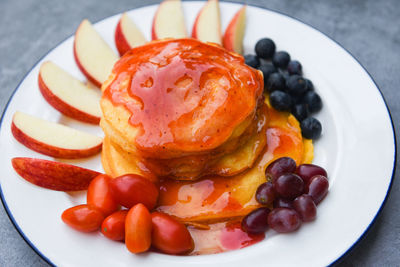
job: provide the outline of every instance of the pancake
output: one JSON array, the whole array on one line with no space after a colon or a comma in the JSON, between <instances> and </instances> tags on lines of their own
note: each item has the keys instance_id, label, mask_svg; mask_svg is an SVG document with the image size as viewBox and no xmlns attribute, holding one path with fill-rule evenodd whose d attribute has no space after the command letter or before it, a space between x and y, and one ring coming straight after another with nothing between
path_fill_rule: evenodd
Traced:
<instances>
[{"instance_id":1,"label":"pancake","mask_svg":"<svg viewBox=\"0 0 400 267\"><path fill-rule=\"evenodd\" d=\"M103 92L101 103L104 119L114 127L127 139L129 144L158 158L162 156L169 157L175 153L184 152L192 153L213 150L228 140L233 134L236 128L245 122L253 119L258 101L262 97L263 81L261 72L245 65L243 57L229 52L221 47L213 45L206 44L194 39L175 39L150 43L133 49L124 55L115 65L108 81L102 86ZM122 114L120 109L109 108L108 103L113 107L119 107L123 106L128 115Z\"/></svg>"},{"instance_id":2,"label":"pancake","mask_svg":"<svg viewBox=\"0 0 400 267\"><path fill-rule=\"evenodd\" d=\"M157 210L167 213L186 223L196 222L201 223L217 222L243 216L260 206L254 199L255 191L260 184L266 181L265 170L269 163L278 158L286 156L293 158L297 164L311 163L313 156L313 146L311 140L303 139L298 121L290 113L279 112L268 106L268 116L267 127L263 132L267 142L262 151L250 169L230 177L223 177L215 175L211 175L196 181L177 181L166 179L159 181L160 195ZM127 152L115 145L106 138L103 143L102 161L106 173L113 177L128 173L136 173L152 179L144 170L137 167L138 161ZM225 160L241 166L241 158L247 158L243 156ZM242 151L252 151L248 147ZM228 164L232 169L236 166Z\"/></svg>"},{"instance_id":3,"label":"pancake","mask_svg":"<svg viewBox=\"0 0 400 267\"><path fill-rule=\"evenodd\" d=\"M217 174L223 176L231 176L250 168L254 163L266 144L266 137L265 133L267 125L268 111L266 105L262 105L257 115L256 131L248 138L246 142L233 152L224 155L208 162L210 166L207 173L202 173L203 176L210 174ZM103 143L103 158L114 158L116 159L109 162L104 160L103 164L107 172L112 174L112 176L119 176L128 173L135 173L144 175L136 165L139 165L148 169L148 166L152 166L148 159L141 158L139 154L130 152L126 152L116 143L106 136L106 137ZM189 161L188 157L183 158L177 158L171 165L176 166L179 164L178 160L180 160L182 165L178 168L182 173L179 175L187 175L183 177L193 177L193 172L197 171L199 176L201 170L194 168L196 161ZM171 160L166 160L165 163L171 163ZM160 164L159 160L154 163L156 164ZM153 172L153 174L159 176L159 174ZM172 167L164 166L167 169ZM152 170L157 169L155 166ZM187 169L187 173L183 172ZM126 166L125 169L121 166Z\"/></svg>"},{"instance_id":4,"label":"pancake","mask_svg":"<svg viewBox=\"0 0 400 267\"><path fill-rule=\"evenodd\" d=\"M210 173L224 173L219 166L213 166L220 161L223 166L223 157L234 152L249 142L257 142L258 126L258 115L263 104L263 84L262 73L244 64L244 58L215 45L205 44L195 39L179 39L153 42L133 49L122 57L115 65L109 78L102 86L103 94L101 105L103 115L100 124L107 138L127 152L138 155L154 175L179 179L193 180ZM234 172L225 171L226 176Z\"/></svg>"}]
</instances>

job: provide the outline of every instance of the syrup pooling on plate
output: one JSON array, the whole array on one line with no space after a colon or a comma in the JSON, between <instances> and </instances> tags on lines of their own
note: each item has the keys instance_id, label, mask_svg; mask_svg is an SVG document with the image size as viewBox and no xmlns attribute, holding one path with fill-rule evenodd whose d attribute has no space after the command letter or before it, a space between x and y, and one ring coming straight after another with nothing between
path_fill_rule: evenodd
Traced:
<instances>
[{"instance_id":1,"label":"syrup pooling on plate","mask_svg":"<svg viewBox=\"0 0 400 267\"><path fill-rule=\"evenodd\" d=\"M231 250L234 250L246 247L261 241L266 237L264 233L255 235L244 232L241 228L240 220L234 220L225 222L210 224L207 229L203 229L197 226L188 226L189 230L195 242L194 250L189 255L213 254Z\"/></svg>"},{"instance_id":2,"label":"syrup pooling on plate","mask_svg":"<svg viewBox=\"0 0 400 267\"><path fill-rule=\"evenodd\" d=\"M177 149L181 151L205 151L215 148L229 138L234 128L244 121L247 116L254 116L254 111L263 89L261 73L243 64L243 58L216 46L203 44L195 40L189 39L182 39L157 42L150 45L135 48L123 56L114 67L113 72L117 74L114 79L105 90L104 95L117 105L124 105L131 113L130 124L140 127L140 132L135 141L138 148L150 150L154 152L166 149ZM120 85L125 83L128 87Z\"/></svg>"}]
</instances>

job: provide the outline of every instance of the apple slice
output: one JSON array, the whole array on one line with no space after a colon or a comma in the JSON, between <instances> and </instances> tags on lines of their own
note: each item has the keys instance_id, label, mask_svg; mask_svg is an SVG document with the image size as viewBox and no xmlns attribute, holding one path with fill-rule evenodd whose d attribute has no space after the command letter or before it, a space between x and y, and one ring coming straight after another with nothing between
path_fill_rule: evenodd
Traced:
<instances>
[{"instance_id":1,"label":"apple slice","mask_svg":"<svg viewBox=\"0 0 400 267\"><path fill-rule=\"evenodd\" d=\"M74 129L63 125L46 121L18 111L13 116L11 128L14 138L27 147L33 150L46 155L59 158L64 158L68 159L81 158L91 156L101 151L102 143L102 138L83 132Z\"/></svg>"},{"instance_id":2,"label":"apple slice","mask_svg":"<svg viewBox=\"0 0 400 267\"><path fill-rule=\"evenodd\" d=\"M117 25L115 32L115 40L116 46L121 56L134 47L142 45L146 43L146 40L142 33L133 22L126 13L123 13L120 20Z\"/></svg>"},{"instance_id":3,"label":"apple slice","mask_svg":"<svg viewBox=\"0 0 400 267\"><path fill-rule=\"evenodd\" d=\"M226 29L223 39L223 46L227 49L236 53L241 54L243 53L243 39L245 31L246 19L246 6L243 6L234 16Z\"/></svg>"},{"instance_id":4,"label":"apple slice","mask_svg":"<svg viewBox=\"0 0 400 267\"><path fill-rule=\"evenodd\" d=\"M74 47L74 56L77 64L80 69L87 78L98 87L108 78L114 64L118 59L117 55L113 51L97 32L89 21L86 19L82 21L75 34Z\"/></svg>"},{"instance_id":5,"label":"apple slice","mask_svg":"<svg viewBox=\"0 0 400 267\"><path fill-rule=\"evenodd\" d=\"M58 191L73 191L86 190L90 183L90 181L101 173L95 171L64 163L40 159L20 157L12 158L12 165L15 171L24 179L31 183L41 187Z\"/></svg>"},{"instance_id":6,"label":"apple slice","mask_svg":"<svg viewBox=\"0 0 400 267\"><path fill-rule=\"evenodd\" d=\"M69 74L52 62L48 61L43 63L40 68L38 80L40 90L43 96L50 105L65 115L78 120L89 123L98 124L100 120L101 114L100 104L101 94L100 90L96 89L90 88Z\"/></svg>"},{"instance_id":7,"label":"apple slice","mask_svg":"<svg viewBox=\"0 0 400 267\"><path fill-rule=\"evenodd\" d=\"M200 11L197 17L193 26L192 33L192 37L197 39L203 42L212 42L221 45L221 25L219 4L218 0L209 0L203 7Z\"/></svg>"},{"instance_id":8,"label":"apple slice","mask_svg":"<svg viewBox=\"0 0 400 267\"><path fill-rule=\"evenodd\" d=\"M152 39L154 40L166 38L186 38L187 36L184 17L181 2L180 0L164 0L159 6L157 10L153 20L152 31Z\"/></svg>"}]
</instances>

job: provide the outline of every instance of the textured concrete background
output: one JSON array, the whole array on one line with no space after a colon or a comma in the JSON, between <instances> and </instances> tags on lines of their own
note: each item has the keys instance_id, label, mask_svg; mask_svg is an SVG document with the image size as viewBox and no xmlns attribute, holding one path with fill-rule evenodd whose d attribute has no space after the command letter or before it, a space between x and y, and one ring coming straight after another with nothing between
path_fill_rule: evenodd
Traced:
<instances>
[{"instance_id":1,"label":"textured concrete background","mask_svg":"<svg viewBox=\"0 0 400 267\"><path fill-rule=\"evenodd\" d=\"M392 114L393 120L397 125L400 118L399 101L400 91L398 87L400 83L400 4L398 0L338 0L334 1L320 0L304 0L300 1L284 0L250 0L244 2L265 7L285 13L312 25L337 41L352 53L370 73L377 83L386 99ZM13 90L38 59L68 36L73 34L79 22L85 17L94 22L123 11L158 2L157 0L120 0L116 1L76 0L63 1L59 0L0 0L0 109L3 109ZM400 207L399 182L395 179L392 190L385 207L375 224L362 241L337 265L344 266L399 266L400 258ZM25 243L14 228L1 205L0 210L0 266L48 266L45 262Z\"/></svg>"}]
</instances>

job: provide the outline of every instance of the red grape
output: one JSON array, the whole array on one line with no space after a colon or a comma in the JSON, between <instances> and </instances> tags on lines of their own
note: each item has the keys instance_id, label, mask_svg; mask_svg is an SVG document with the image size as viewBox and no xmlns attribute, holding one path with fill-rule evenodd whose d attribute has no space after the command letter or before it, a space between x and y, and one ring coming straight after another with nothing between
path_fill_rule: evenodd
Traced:
<instances>
[{"instance_id":1,"label":"red grape","mask_svg":"<svg viewBox=\"0 0 400 267\"><path fill-rule=\"evenodd\" d=\"M292 209L284 208L278 208L271 211L268 216L268 223L269 227L276 231L280 233L285 233L294 231L298 229L301 225L301 221L300 217L296 211Z\"/></svg>"},{"instance_id":2,"label":"red grape","mask_svg":"<svg viewBox=\"0 0 400 267\"><path fill-rule=\"evenodd\" d=\"M315 203L316 204L317 204L325 197L328 192L329 184L328 180L325 176L319 175L315 175L317 176L312 177L308 186L306 189L306 193L312 197Z\"/></svg>"},{"instance_id":3,"label":"red grape","mask_svg":"<svg viewBox=\"0 0 400 267\"><path fill-rule=\"evenodd\" d=\"M304 189L304 183L302 179L297 175L292 173L289 173L279 176L273 183L275 191L282 197L286 198L293 199L302 194Z\"/></svg>"},{"instance_id":4,"label":"red grape","mask_svg":"<svg viewBox=\"0 0 400 267\"><path fill-rule=\"evenodd\" d=\"M263 207L255 210L251 212L243 218L242 223L242 229L246 232L250 234L258 234L262 233L266 231L268 227L268 214L270 213L270 209L266 208L267 207Z\"/></svg>"},{"instance_id":5,"label":"red grape","mask_svg":"<svg viewBox=\"0 0 400 267\"><path fill-rule=\"evenodd\" d=\"M275 192L274 190L273 185L271 182L268 182L261 184L258 188L256 192L256 200L261 204L266 205L270 204L274 201L275 197Z\"/></svg>"},{"instance_id":6,"label":"red grape","mask_svg":"<svg viewBox=\"0 0 400 267\"><path fill-rule=\"evenodd\" d=\"M306 222L313 221L316 217L316 215L317 209L312 197L309 195L303 194L295 199L293 202L293 206L294 208L300 216L303 221Z\"/></svg>"},{"instance_id":7,"label":"red grape","mask_svg":"<svg viewBox=\"0 0 400 267\"><path fill-rule=\"evenodd\" d=\"M288 173L294 173L296 170L296 163L292 158L286 157L281 157L271 163L267 168L265 172L268 180L274 181L276 179L283 174Z\"/></svg>"},{"instance_id":8,"label":"red grape","mask_svg":"<svg viewBox=\"0 0 400 267\"><path fill-rule=\"evenodd\" d=\"M276 208L293 208L293 201L288 199L282 198L277 198L274 200L273 207Z\"/></svg>"},{"instance_id":9,"label":"red grape","mask_svg":"<svg viewBox=\"0 0 400 267\"><path fill-rule=\"evenodd\" d=\"M312 177L316 175L322 175L326 177L327 177L327 172L322 167L312 164L302 164L298 166L296 172L303 180L305 184L308 184Z\"/></svg>"}]
</instances>

